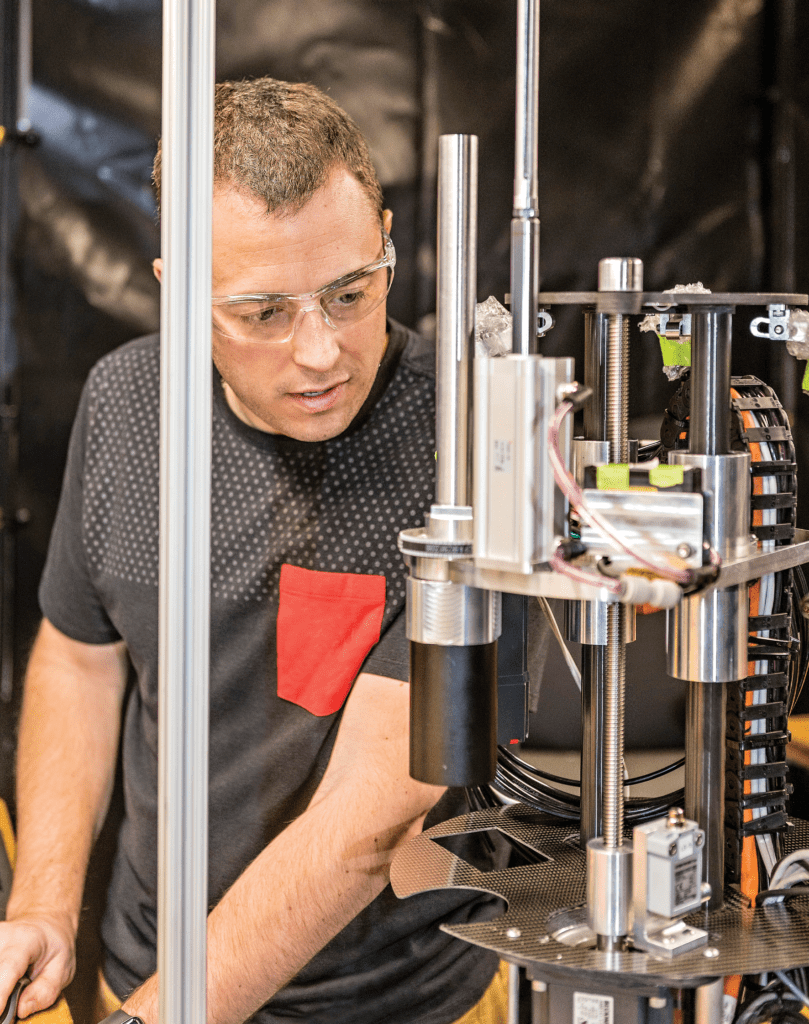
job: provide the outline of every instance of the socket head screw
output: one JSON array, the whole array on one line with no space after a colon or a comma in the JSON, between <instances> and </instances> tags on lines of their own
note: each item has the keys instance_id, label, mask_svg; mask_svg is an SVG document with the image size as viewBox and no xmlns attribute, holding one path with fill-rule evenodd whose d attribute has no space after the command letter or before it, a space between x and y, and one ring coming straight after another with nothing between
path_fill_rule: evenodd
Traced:
<instances>
[{"instance_id":1,"label":"socket head screw","mask_svg":"<svg viewBox=\"0 0 809 1024\"><path fill-rule=\"evenodd\" d=\"M701 847L704 842L704 833L698 830L695 835L695 843L697 847Z\"/></svg>"},{"instance_id":2,"label":"socket head screw","mask_svg":"<svg viewBox=\"0 0 809 1024\"><path fill-rule=\"evenodd\" d=\"M710 959L718 957L720 953L719 949L715 947L707 947L703 952L703 956Z\"/></svg>"},{"instance_id":3,"label":"socket head screw","mask_svg":"<svg viewBox=\"0 0 809 1024\"><path fill-rule=\"evenodd\" d=\"M674 857L677 853L677 843L675 842L670 844L669 849L669 856Z\"/></svg>"},{"instance_id":4,"label":"socket head screw","mask_svg":"<svg viewBox=\"0 0 809 1024\"><path fill-rule=\"evenodd\" d=\"M679 544L676 550L677 555L682 559L686 559L693 555L693 549L690 544L684 542Z\"/></svg>"},{"instance_id":5,"label":"socket head screw","mask_svg":"<svg viewBox=\"0 0 809 1024\"><path fill-rule=\"evenodd\" d=\"M515 927L511 927L506 930L506 936L510 939L517 939L521 937L521 930Z\"/></svg>"}]
</instances>

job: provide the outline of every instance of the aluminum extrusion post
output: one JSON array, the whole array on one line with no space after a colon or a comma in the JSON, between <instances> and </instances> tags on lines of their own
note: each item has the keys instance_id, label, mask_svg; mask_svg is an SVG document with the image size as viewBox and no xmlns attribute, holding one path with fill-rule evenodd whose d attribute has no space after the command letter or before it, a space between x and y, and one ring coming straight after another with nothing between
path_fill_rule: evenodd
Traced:
<instances>
[{"instance_id":1,"label":"aluminum extrusion post","mask_svg":"<svg viewBox=\"0 0 809 1024\"><path fill-rule=\"evenodd\" d=\"M158 849L158 934L159 1018L162 1024L199 1024L206 1019L206 960L208 799L209 631L211 416L211 216L213 180L214 0L165 0L163 20L163 146L160 482Z\"/></svg>"},{"instance_id":2,"label":"aluminum extrusion post","mask_svg":"<svg viewBox=\"0 0 809 1024\"><path fill-rule=\"evenodd\" d=\"M515 164L513 215L511 225L511 310L513 317L512 352L525 355L537 351L540 238L538 187L538 101L539 79L539 0L518 0L516 87Z\"/></svg>"}]
</instances>

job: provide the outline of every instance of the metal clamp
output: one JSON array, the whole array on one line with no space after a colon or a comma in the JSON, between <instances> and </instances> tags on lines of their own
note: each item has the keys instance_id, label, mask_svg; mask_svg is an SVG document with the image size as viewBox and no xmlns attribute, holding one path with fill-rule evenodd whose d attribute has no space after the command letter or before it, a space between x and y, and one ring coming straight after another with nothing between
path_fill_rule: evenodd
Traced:
<instances>
[{"instance_id":1,"label":"metal clamp","mask_svg":"<svg viewBox=\"0 0 809 1024\"><path fill-rule=\"evenodd\" d=\"M768 308L768 316L753 319L750 325L750 332L755 337L773 340L786 340L789 335L789 310L785 304L770 304Z\"/></svg>"}]
</instances>

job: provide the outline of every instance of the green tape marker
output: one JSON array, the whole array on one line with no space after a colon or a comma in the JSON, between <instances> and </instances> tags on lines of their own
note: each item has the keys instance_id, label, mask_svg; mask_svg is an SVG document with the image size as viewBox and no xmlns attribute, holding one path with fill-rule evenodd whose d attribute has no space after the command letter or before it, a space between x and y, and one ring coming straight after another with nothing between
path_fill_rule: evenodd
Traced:
<instances>
[{"instance_id":1,"label":"green tape marker","mask_svg":"<svg viewBox=\"0 0 809 1024\"><path fill-rule=\"evenodd\" d=\"M598 466L596 472L596 479L597 489L602 490L629 490L629 466L626 464L608 464Z\"/></svg>"},{"instance_id":2,"label":"green tape marker","mask_svg":"<svg viewBox=\"0 0 809 1024\"><path fill-rule=\"evenodd\" d=\"M807 362L801 386L803 391L809 393L809 362Z\"/></svg>"},{"instance_id":3,"label":"green tape marker","mask_svg":"<svg viewBox=\"0 0 809 1024\"><path fill-rule=\"evenodd\" d=\"M691 366L691 343L690 339L686 341L679 341L667 338L666 335L658 334L664 366Z\"/></svg>"},{"instance_id":4,"label":"green tape marker","mask_svg":"<svg viewBox=\"0 0 809 1024\"><path fill-rule=\"evenodd\" d=\"M682 484L684 477L684 467L675 465L659 465L650 469L649 474L649 484L656 487L665 488Z\"/></svg>"}]
</instances>

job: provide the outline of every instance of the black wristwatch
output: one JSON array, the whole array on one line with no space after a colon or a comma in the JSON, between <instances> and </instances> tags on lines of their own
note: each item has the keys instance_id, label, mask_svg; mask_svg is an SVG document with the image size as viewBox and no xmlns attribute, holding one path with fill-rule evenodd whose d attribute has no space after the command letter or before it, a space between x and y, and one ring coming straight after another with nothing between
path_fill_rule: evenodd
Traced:
<instances>
[{"instance_id":1,"label":"black wristwatch","mask_svg":"<svg viewBox=\"0 0 809 1024\"><path fill-rule=\"evenodd\" d=\"M103 1020L100 1024L144 1024L142 1019L119 1008Z\"/></svg>"}]
</instances>

